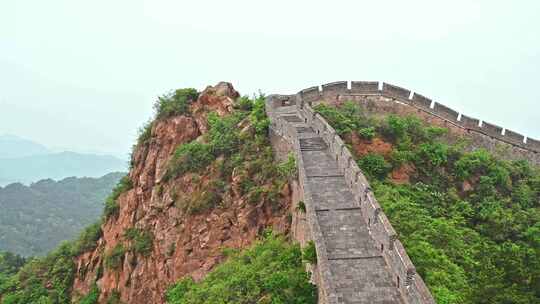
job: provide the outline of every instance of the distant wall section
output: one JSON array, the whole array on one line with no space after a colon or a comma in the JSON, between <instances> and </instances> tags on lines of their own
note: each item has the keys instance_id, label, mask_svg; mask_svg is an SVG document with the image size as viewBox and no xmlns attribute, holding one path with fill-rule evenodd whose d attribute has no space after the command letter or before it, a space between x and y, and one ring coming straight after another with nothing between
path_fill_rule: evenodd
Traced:
<instances>
[{"instance_id":1,"label":"distant wall section","mask_svg":"<svg viewBox=\"0 0 540 304\"><path fill-rule=\"evenodd\" d=\"M540 141L530 137L526 137L518 132L504 128L495 124L472 117L433 100L418 93L395 85L373 81L338 81L302 90L296 96L300 103L316 104L322 102L338 104L348 100L357 101L371 112L383 114L414 115L428 122L448 128L454 134L471 138L472 148L484 148L498 155L508 159L525 159L536 165L540 165Z\"/></svg>"}]
</instances>

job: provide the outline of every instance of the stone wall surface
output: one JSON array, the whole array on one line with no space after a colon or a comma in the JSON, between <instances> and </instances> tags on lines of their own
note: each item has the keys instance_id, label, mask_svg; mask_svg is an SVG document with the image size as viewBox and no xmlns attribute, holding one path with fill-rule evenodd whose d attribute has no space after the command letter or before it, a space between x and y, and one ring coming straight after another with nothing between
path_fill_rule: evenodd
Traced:
<instances>
[{"instance_id":1,"label":"stone wall surface","mask_svg":"<svg viewBox=\"0 0 540 304\"><path fill-rule=\"evenodd\" d=\"M453 109L438 102L433 103L431 99L415 92L411 96L411 90L383 82L379 91L379 82L371 81L350 81L350 87L346 81L339 81L303 90L291 98L297 101L299 106L304 103L310 105L322 102L335 103L346 100L363 101L367 100L388 101L408 107L410 112L417 111L424 112L420 116L429 122L440 120L453 129L462 129L457 133L466 133L478 143L478 147L485 148L494 152L493 148L500 150L499 145L512 151L506 154L511 158L513 154L517 159L526 159L535 164L540 164L540 141L507 129L503 133L504 128L491 123L474 118Z\"/></svg>"},{"instance_id":2,"label":"stone wall surface","mask_svg":"<svg viewBox=\"0 0 540 304\"><path fill-rule=\"evenodd\" d=\"M272 95L267 98L266 109L271 121L271 131L290 143L291 150L296 154L299 173L299 192L306 206L305 223L305 233L315 242L318 261L313 270L319 290L319 303L435 303L428 289L414 267L397 235L373 194L366 178L358 167L347 147L333 128L318 114L312 109L311 105L321 103L339 104L347 100L357 101L374 113L384 114L415 115L430 123L448 128L452 133L472 139L472 149L483 148L493 152L503 150L509 159L527 159L536 165L540 164L540 141L526 137L518 133L466 115L422 95L394 85L372 81L340 81L305 89L294 95Z\"/></svg>"},{"instance_id":3,"label":"stone wall surface","mask_svg":"<svg viewBox=\"0 0 540 304\"><path fill-rule=\"evenodd\" d=\"M408 257L394 230L378 204L365 177L357 165L348 149L332 127L308 105L324 96L313 88L288 97L283 95L270 95L267 100L267 113L271 120L271 132L275 133L290 142L297 159L300 187L306 208L306 216L309 228L317 250L317 264L314 271L318 280L319 303L434 303L433 298ZM346 83L340 82L323 87L335 93L326 94L326 98L338 100L337 92L348 89ZM367 84L366 91L373 90L374 86ZM290 119L294 115L298 119Z\"/></svg>"}]
</instances>

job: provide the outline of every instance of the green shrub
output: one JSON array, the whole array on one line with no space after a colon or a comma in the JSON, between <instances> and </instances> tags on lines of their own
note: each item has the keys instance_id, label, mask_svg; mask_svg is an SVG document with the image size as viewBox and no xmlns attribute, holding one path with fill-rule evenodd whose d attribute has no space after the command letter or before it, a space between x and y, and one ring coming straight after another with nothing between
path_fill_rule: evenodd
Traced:
<instances>
[{"instance_id":1,"label":"green shrub","mask_svg":"<svg viewBox=\"0 0 540 304\"><path fill-rule=\"evenodd\" d=\"M143 126L139 128L138 133L137 141L137 145L140 145L148 143L151 137L151 133L153 125L153 121L147 121Z\"/></svg>"},{"instance_id":2,"label":"green shrub","mask_svg":"<svg viewBox=\"0 0 540 304\"><path fill-rule=\"evenodd\" d=\"M428 165L430 168L434 167L438 167L442 166L446 164L448 159L448 147L446 144L438 143L424 143L419 146L416 157L416 163L420 163Z\"/></svg>"},{"instance_id":3,"label":"green shrub","mask_svg":"<svg viewBox=\"0 0 540 304\"><path fill-rule=\"evenodd\" d=\"M259 97L254 100L251 112L249 117L251 122L254 127L256 134L262 136L266 136L270 125L270 121L266 115L265 106L265 99L264 95L260 94Z\"/></svg>"},{"instance_id":4,"label":"green shrub","mask_svg":"<svg viewBox=\"0 0 540 304\"><path fill-rule=\"evenodd\" d=\"M381 179L385 179L391 168L391 165L386 161L382 155L373 153L371 153L366 155L359 160L358 161L358 165L365 173L374 178Z\"/></svg>"},{"instance_id":5,"label":"green shrub","mask_svg":"<svg viewBox=\"0 0 540 304\"><path fill-rule=\"evenodd\" d=\"M94 282L90 290L87 295L80 299L78 303L81 304L98 304L98 300L100 295L100 290L95 282Z\"/></svg>"},{"instance_id":6,"label":"green shrub","mask_svg":"<svg viewBox=\"0 0 540 304\"><path fill-rule=\"evenodd\" d=\"M209 130L207 135L209 139L209 143L215 156L223 154L228 156L234 154L238 149L240 141L237 125L242 117L234 114L220 118L216 113L211 113L208 117Z\"/></svg>"},{"instance_id":7,"label":"green shrub","mask_svg":"<svg viewBox=\"0 0 540 304\"><path fill-rule=\"evenodd\" d=\"M393 167L397 168L406 163L413 161L415 157L415 154L411 151L402 151L395 149L391 151L390 159L393 166Z\"/></svg>"},{"instance_id":8,"label":"green shrub","mask_svg":"<svg viewBox=\"0 0 540 304\"><path fill-rule=\"evenodd\" d=\"M373 127L368 127L364 128L361 128L358 132L358 133L362 138L370 140L371 139L375 136L375 128Z\"/></svg>"},{"instance_id":9,"label":"green shrub","mask_svg":"<svg viewBox=\"0 0 540 304\"><path fill-rule=\"evenodd\" d=\"M315 111L325 118L325 119L336 131L340 136L354 131L358 131L367 126L370 121L365 116L357 103L352 101L346 101L344 104L338 107L331 106L324 104L320 104L314 107ZM369 129L364 132L369 133Z\"/></svg>"},{"instance_id":10,"label":"green shrub","mask_svg":"<svg viewBox=\"0 0 540 304\"><path fill-rule=\"evenodd\" d=\"M321 103L321 104L315 106L314 110L326 119L328 123L332 126L339 135L342 135L348 133L357 128L356 127L355 123L348 117L339 111L337 108Z\"/></svg>"},{"instance_id":11,"label":"green shrub","mask_svg":"<svg viewBox=\"0 0 540 304\"><path fill-rule=\"evenodd\" d=\"M247 202L254 205L260 203L263 199L263 197L265 193L265 189L259 186L257 186L253 188L248 195Z\"/></svg>"},{"instance_id":12,"label":"green shrub","mask_svg":"<svg viewBox=\"0 0 540 304\"><path fill-rule=\"evenodd\" d=\"M213 270L200 282L196 283L190 278L181 280L169 288L166 294L167 303L174 304L233 303L271 303L310 304L316 304L316 289L309 281L309 277L303 267L301 257L302 253L298 245L292 245L286 242L283 237L265 234L265 238L240 253L233 251L228 251L229 257L227 261L219 265Z\"/></svg>"},{"instance_id":13,"label":"green shrub","mask_svg":"<svg viewBox=\"0 0 540 304\"><path fill-rule=\"evenodd\" d=\"M14 274L26 263L26 259L18 254L14 254L10 252L0 252L0 274Z\"/></svg>"},{"instance_id":14,"label":"green shrub","mask_svg":"<svg viewBox=\"0 0 540 304\"><path fill-rule=\"evenodd\" d=\"M44 257L30 259L19 271L16 275L12 276L7 282L1 282L2 275L0 272L0 292L2 299L2 303L15 303L19 304L28 303L70 303L71 299L71 290L74 278L75 268L75 263L73 262L72 247L69 242L63 242L59 247Z\"/></svg>"},{"instance_id":15,"label":"green shrub","mask_svg":"<svg viewBox=\"0 0 540 304\"><path fill-rule=\"evenodd\" d=\"M187 88L183 89L179 89L171 93L158 97L158 101L154 104L154 108L156 112L156 117L159 119L167 118L172 116L179 115L188 114L189 104L194 101L198 98L198 93L195 89L191 88Z\"/></svg>"},{"instance_id":16,"label":"green shrub","mask_svg":"<svg viewBox=\"0 0 540 304\"><path fill-rule=\"evenodd\" d=\"M283 162L278 165L277 169L280 176L286 179L293 178L297 177L297 169L296 160L293 153L289 153L286 161Z\"/></svg>"},{"instance_id":17,"label":"green shrub","mask_svg":"<svg viewBox=\"0 0 540 304\"><path fill-rule=\"evenodd\" d=\"M129 177L130 176L125 175L119 182L112 191L111 195L106 199L105 203L104 212L104 216L105 220L109 219L112 216L117 217L119 212L119 206L117 200L120 195L125 192L133 188L133 184Z\"/></svg>"},{"instance_id":18,"label":"green shrub","mask_svg":"<svg viewBox=\"0 0 540 304\"><path fill-rule=\"evenodd\" d=\"M141 254L146 256L152 252L153 240L153 235L150 231L137 228L128 228L124 233L124 238L130 241L130 244L128 250L137 254Z\"/></svg>"},{"instance_id":19,"label":"green shrub","mask_svg":"<svg viewBox=\"0 0 540 304\"><path fill-rule=\"evenodd\" d=\"M398 141L402 139L407 136L416 139L424 139L424 130L422 122L420 119L411 116L401 117L394 115L389 115L387 118L388 131L393 138Z\"/></svg>"},{"instance_id":20,"label":"green shrub","mask_svg":"<svg viewBox=\"0 0 540 304\"><path fill-rule=\"evenodd\" d=\"M297 206L297 210L303 213L307 212L306 211L306 206L304 202L305 201L299 201Z\"/></svg>"},{"instance_id":21,"label":"green shrub","mask_svg":"<svg viewBox=\"0 0 540 304\"><path fill-rule=\"evenodd\" d=\"M122 304L122 302L120 299L120 294L117 290L113 290L107 299L107 300L106 304Z\"/></svg>"},{"instance_id":22,"label":"green shrub","mask_svg":"<svg viewBox=\"0 0 540 304\"><path fill-rule=\"evenodd\" d=\"M183 144L177 147L169 164L168 169L166 174L167 178L175 178L187 172L198 172L206 167L215 159L210 145L195 141L185 144Z\"/></svg>"},{"instance_id":23,"label":"green shrub","mask_svg":"<svg viewBox=\"0 0 540 304\"><path fill-rule=\"evenodd\" d=\"M341 106L337 108L339 112L343 114L345 117L349 118L356 127L355 129L361 126L362 125L362 120L366 120L366 118L363 113L361 108L357 102L351 101L345 101Z\"/></svg>"},{"instance_id":24,"label":"green shrub","mask_svg":"<svg viewBox=\"0 0 540 304\"><path fill-rule=\"evenodd\" d=\"M101 230L102 221L98 220L97 222L91 225L86 227L75 242L73 246L73 255L79 255L82 253L87 252L96 248L97 246L97 242L102 235L102 228Z\"/></svg>"},{"instance_id":25,"label":"green shrub","mask_svg":"<svg viewBox=\"0 0 540 304\"><path fill-rule=\"evenodd\" d=\"M234 106L235 108L244 111L251 111L253 107L253 102L250 98L246 96L243 96L236 99Z\"/></svg>"},{"instance_id":26,"label":"green shrub","mask_svg":"<svg viewBox=\"0 0 540 304\"><path fill-rule=\"evenodd\" d=\"M456 172L458 177L463 180L472 176L470 175L477 174L482 175L486 174L489 168L493 162L492 156L486 150L480 149L473 152L464 154L455 164L456 168Z\"/></svg>"},{"instance_id":27,"label":"green shrub","mask_svg":"<svg viewBox=\"0 0 540 304\"><path fill-rule=\"evenodd\" d=\"M107 219L111 217L117 217L119 213L119 205L116 200L113 200L109 198L107 198L105 202L104 211L104 215L105 219Z\"/></svg>"},{"instance_id":28,"label":"green shrub","mask_svg":"<svg viewBox=\"0 0 540 304\"><path fill-rule=\"evenodd\" d=\"M440 137L448 132L449 129L431 126L425 126L423 122L419 118L412 116L408 116L402 117L394 115L389 115L386 119L386 125L383 129L383 133L395 142L403 144L405 143L407 148L410 148L409 144L424 143L429 143Z\"/></svg>"},{"instance_id":29,"label":"green shrub","mask_svg":"<svg viewBox=\"0 0 540 304\"><path fill-rule=\"evenodd\" d=\"M317 264L317 260L316 249L315 245L313 241L309 241L303 250L302 254L302 258L303 260L308 262L311 264Z\"/></svg>"},{"instance_id":30,"label":"green shrub","mask_svg":"<svg viewBox=\"0 0 540 304\"><path fill-rule=\"evenodd\" d=\"M105 267L109 269L119 269L122 265L126 251L124 246L119 243L105 255L104 262Z\"/></svg>"},{"instance_id":31,"label":"green shrub","mask_svg":"<svg viewBox=\"0 0 540 304\"><path fill-rule=\"evenodd\" d=\"M199 214L211 209L217 206L221 203L222 199L222 195L225 190L225 182L218 180L211 180L208 184L204 186L198 191L192 194L189 199L181 203L181 205L188 214Z\"/></svg>"}]
</instances>

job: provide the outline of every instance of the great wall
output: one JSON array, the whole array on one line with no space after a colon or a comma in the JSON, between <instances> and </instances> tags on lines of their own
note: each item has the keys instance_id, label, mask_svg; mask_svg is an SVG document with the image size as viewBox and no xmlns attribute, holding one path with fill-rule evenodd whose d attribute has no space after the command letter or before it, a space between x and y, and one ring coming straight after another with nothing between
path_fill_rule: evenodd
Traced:
<instances>
[{"instance_id":1,"label":"great wall","mask_svg":"<svg viewBox=\"0 0 540 304\"><path fill-rule=\"evenodd\" d=\"M348 82L342 81L303 90L293 95L271 95L267 97L266 110L271 122L271 135L280 138L296 156L299 174L298 200L302 200L306 207L306 237L314 242L317 253L317 263L313 269L313 277L319 289L319 303L329 304L354 303L435 303L427 287L416 271L397 235L373 194L367 180L357 165L347 147L335 131L311 106L323 102L333 104L349 100L369 105L377 112L385 112L416 115L430 122L445 126L455 133L464 134L473 139L473 148L482 147L493 151L503 146L509 158L525 158L536 164L540 164L540 141L525 137L518 133L462 114L415 92L385 83L357 81Z\"/></svg>"},{"instance_id":2,"label":"great wall","mask_svg":"<svg viewBox=\"0 0 540 304\"><path fill-rule=\"evenodd\" d=\"M305 89L294 95L296 99L301 99L303 103L315 104L323 100L329 103L337 103L347 100L352 100L364 105L368 104L375 108L373 112L388 113L396 113L402 115L416 115L429 122L441 125L460 135L465 135L473 141L472 148L484 148L495 153L499 153L503 150L502 157L512 159L526 159L535 164L540 164L540 140L524 136L517 132L501 127L489 122L468 116L442 104L413 91L383 82L365 81L339 81Z\"/></svg>"}]
</instances>

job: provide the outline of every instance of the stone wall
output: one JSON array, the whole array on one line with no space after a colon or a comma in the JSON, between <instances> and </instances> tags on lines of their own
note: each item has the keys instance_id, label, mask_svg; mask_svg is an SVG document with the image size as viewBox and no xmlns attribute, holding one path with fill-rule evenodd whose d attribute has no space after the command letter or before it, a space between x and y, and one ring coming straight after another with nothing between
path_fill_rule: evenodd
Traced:
<instances>
[{"instance_id":1,"label":"stone wall","mask_svg":"<svg viewBox=\"0 0 540 304\"><path fill-rule=\"evenodd\" d=\"M459 112L437 102L433 103L432 100L415 92L411 95L411 91L397 86L386 83L382 83L382 89L379 89L379 83L366 81L353 81L349 83L345 81L341 81L322 85L320 90L319 87L313 87L300 91L296 96L303 102L310 104L319 102L322 100L329 102L339 101L340 96L371 96L375 95L391 99L423 111L439 118L443 119L452 124L467 131L477 133L503 143L512 145L533 153L540 153L540 141L523 135L511 130L503 128L483 120L480 125L480 120Z\"/></svg>"},{"instance_id":2,"label":"stone wall","mask_svg":"<svg viewBox=\"0 0 540 304\"><path fill-rule=\"evenodd\" d=\"M309 126L326 142L332 155L336 160L345 177L348 186L353 193L357 204L361 207L364 223L369 227L372 236L379 246L382 254L394 275L398 280L398 287L406 303L435 303L427 287L418 275L401 242L397 239L397 235L373 194L366 178L357 165L345 144L329 124L308 105L322 97L317 88L312 88L295 95L270 95L267 100L267 113L271 120L271 132L275 133L290 142L297 157L297 163L299 174L300 187L306 207L306 215L312 238L316 246L317 258L316 277L318 277L319 303L337 303L336 292L328 280L331 276L329 266L325 242L313 206L311 194L309 188L305 187L307 177L304 169L302 155L296 130L292 125L288 123L275 112L275 107L296 105L295 109ZM346 82L337 82L322 87L329 92L326 98L333 98L341 90L346 89ZM356 87L374 90L374 83L356 83ZM396 93L392 94L400 94L398 89L392 88Z\"/></svg>"},{"instance_id":3,"label":"stone wall","mask_svg":"<svg viewBox=\"0 0 540 304\"><path fill-rule=\"evenodd\" d=\"M536 164L540 164L540 141L525 137L517 132L503 128L491 123L467 116L417 93L391 84L368 81L339 81L305 89L294 95L272 95L267 98L266 109L271 121L271 131L285 139L296 154L299 173L299 192L305 203L308 231L316 246L318 263L314 270L319 290L319 303L337 303L336 292L328 280L331 276L325 244L312 202L312 198L309 187L305 187L306 176L296 128L282 118L275 111L280 107L299 113L304 122L313 129L318 136L322 137L345 177L347 185L354 195L355 201L361 209L364 222L369 228L372 237L380 247L381 253L400 283L398 287L406 303L435 303L428 289L414 267L395 231L376 200L367 180L357 165L348 149L332 127L318 114L310 106L321 102L339 103L345 100L367 101L377 105L373 107L376 113L416 114L426 121L447 127L453 132L470 137L473 141L475 147L483 147L493 152L501 146L509 148L508 155L512 158L525 158Z\"/></svg>"},{"instance_id":4,"label":"stone wall","mask_svg":"<svg viewBox=\"0 0 540 304\"><path fill-rule=\"evenodd\" d=\"M303 198L306 208L306 212L305 217L310 235L307 239L313 240L316 247L317 257L317 264L313 272L313 279L318 287L318 296L320 304L338 304L336 294L328 280L330 273L328 262L327 252L320 227L316 217L315 210L310 206L314 206L311 202L312 198L309 188L305 187L305 183L306 175L303 164L303 160L300 151L300 147L296 129L290 124L275 113L276 107L291 105L295 105L296 101L294 97L283 95L272 95L267 98L266 107L266 112L271 121L270 132L282 138L290 144L291 148L291 152L294 152L296 156L299 178L298 196Z\"/></svg>"},{"instance_id":5,"label":"stone wall","mask_svg":"<svg viewBox=\"0 0 540 304\"><path fill-rule=\"evenodd\" d=\"M308 105L304 104L299 110L306 120L306 123L312 127L316 133L320 134L328 145L346 179L348 186L352 191L358 204L360 205L366 225L370 228L372 236L380 246L383 255L395 276L401 278L403 283L400 287L401 294L407 299L407 303L435 303L428 289L422 279L417 274L415 268L407 254L401 242L397 239L397 235L373 194L366 178L357 165L351 153L334 129L317 113Z\"/></svg>"}]
</instances>

